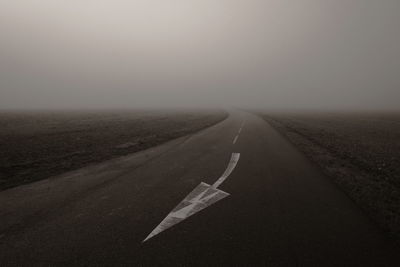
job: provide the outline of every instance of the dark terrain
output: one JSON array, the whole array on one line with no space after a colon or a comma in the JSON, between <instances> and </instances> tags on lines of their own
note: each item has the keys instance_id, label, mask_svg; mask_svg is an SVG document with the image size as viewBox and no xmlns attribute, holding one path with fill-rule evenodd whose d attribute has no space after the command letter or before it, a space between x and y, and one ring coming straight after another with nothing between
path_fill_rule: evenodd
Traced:
<instances>
[{"instance_id":1,"label":"dark terrain","mask_svg":"<svg viewBox=\"0 0 400 267\"><path fill-rule=\"evenodd\" d=\"M376 222L396 239L400 241L400 113L394 113L310 113L279 112L281 113L264 113L263 117L284 135L313 161L318 164L325 173L329 176Z\"/></svg>"},{"instance_id":2,"label":"dark terrain","mask_svg":"<svg viewBox=\"0 0 400 267\"><path fill-rule=\"evenodd\" d=\"M394 266L400 266L399 250L391 239L345 194L295 147L264 120L256 115L237 111L230 111L227 119L202 131L132 154L69 172L54 179L46 179L0 192L0 266L254 266ZM178 204L201 183L212 184L221 179L229 168L232 155L237 153L241 155L234 170L218 188L229 195L144 242L143 241ZM206 201L212 194L204 197L200 201ZM175 213L174 218L179 220L180 215Z\"/></svg>"},{"instance_id":3,"label":"dark terrain","mask_svg":"<svg viewBox=\"0 0 400 267\"><path fill-rule=\"evenodd\" d=\"M22 111L18 112L4 111L0 113L0 190L26 183L43 179L85 166L89 164L100 162L116 157L128 154L154 146L172 139L192 133L216 123L227 117L225 112L219 111L136 111L124 111Z\"/></svg>"}]
</instances>

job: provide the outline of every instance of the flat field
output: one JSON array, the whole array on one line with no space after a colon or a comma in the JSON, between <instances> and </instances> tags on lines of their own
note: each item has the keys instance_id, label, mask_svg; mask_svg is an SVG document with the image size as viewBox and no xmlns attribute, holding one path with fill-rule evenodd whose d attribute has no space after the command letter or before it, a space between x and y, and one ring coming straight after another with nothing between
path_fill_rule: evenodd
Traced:
<instances>
[{"instance_id":1,"label":"flat field","mask_svg":"<svg viewBox=\"0 0 400 267\"><path fill-rule=\"evenodd\" d=\"M56 175L88 165L142 150L191 133L212 125L226 118L227 114L221 111L147 111L143 110L121 111L6 111L0 112L0 190L50 177Z\"/></svg>"},{"instance_id":2,"label":"flat field","mask_svg":"<svg viewBox=\"0 0 400 267\"><path fill-rule=\"evenodd\" d=\"M400 113L376 113L370 112L360 113L326 113L262 112L261 115L279 131L283 134L307 156L318 165L329 176L374 220L384 229L400 240Z\"/></svg>"}]
</instances>

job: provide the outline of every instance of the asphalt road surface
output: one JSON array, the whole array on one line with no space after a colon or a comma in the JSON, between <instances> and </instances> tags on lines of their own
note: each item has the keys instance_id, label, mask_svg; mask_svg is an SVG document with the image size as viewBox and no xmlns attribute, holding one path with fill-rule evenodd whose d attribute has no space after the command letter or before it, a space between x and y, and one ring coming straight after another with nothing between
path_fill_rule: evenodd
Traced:
<instances>
[{"instance_id":1,"label":"asphalt road surface","mask_svg":"<svg viewBox=\"0 0 400 267\"><path fill-rule=\"evenodd\" d=\"M398 248L364 214L359 208L293 146L262 119L249 113L233 111L225 121L192 135L126 157L76 171L54 178L0 192L0 266L104 265L151 266L384 266L399 266L400 253ZM239 157L219 187L221 199L147 240L142 242L186 196L202 182L213 186L229 165L233 153Z\"/></svg>"}]
</instances>

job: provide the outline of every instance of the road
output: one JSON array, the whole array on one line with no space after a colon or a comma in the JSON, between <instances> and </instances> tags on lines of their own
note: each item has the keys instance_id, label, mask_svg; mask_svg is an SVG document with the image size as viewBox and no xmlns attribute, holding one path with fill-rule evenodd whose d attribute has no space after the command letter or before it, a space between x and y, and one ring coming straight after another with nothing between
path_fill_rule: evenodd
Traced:
<instances>
[{"instance_id":1,"label":"road","mask_svg":"<svg viewBox=\"0 0 400 267\"><path fill-rule=\"evenodd\" d=\"M283 137L262 119L252 114L240 111L232 111L226 120L205 130L132 155L75 171L53 179L46 180L0 192L0 266L22 266L43 265L47 266L118 265L141 266L371 266L399 266L399 249L368 218L353 202ZM218 190L228 194L224 198L165 230L142 242L186 196L202 182L213 185L226 169L233 153L240 156L229 176L218 183Z\"/></svg>"}]
</instances>

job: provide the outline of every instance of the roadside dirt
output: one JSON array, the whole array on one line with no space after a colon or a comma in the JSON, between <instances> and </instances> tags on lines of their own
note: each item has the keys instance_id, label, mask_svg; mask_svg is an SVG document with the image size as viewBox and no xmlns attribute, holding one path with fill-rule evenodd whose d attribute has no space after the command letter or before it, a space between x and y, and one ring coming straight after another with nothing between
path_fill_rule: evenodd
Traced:
<instances>
[{"instance_id":1,"label":"roadside dirt","mask_svg":"<svg viewBox=\"0 0 400 267\"><path fill-rule=\"evenodd\" d=\"M396 113L275 113L260 113L262 117L272 125L285 136L324 171L337 184L376 222L394 238L400 241L400 114Z\"/></svg>"},{"instance_id":2,"label":"roadside dirt","mask_svg":"<svg viewBox=\"0 0 400 267\"><path fill-rule=\"evenodd\" d=\"M134 111L51 111L0 112L0 190L43 179L82 167L139 151L197 131L212 125L226 118L227 114L221 111L198 111L194 110L184 111L149 111L138 110Z\"/></svg>"}]
</instances>

